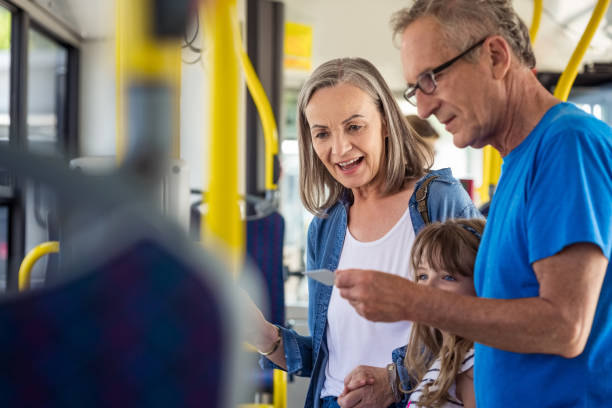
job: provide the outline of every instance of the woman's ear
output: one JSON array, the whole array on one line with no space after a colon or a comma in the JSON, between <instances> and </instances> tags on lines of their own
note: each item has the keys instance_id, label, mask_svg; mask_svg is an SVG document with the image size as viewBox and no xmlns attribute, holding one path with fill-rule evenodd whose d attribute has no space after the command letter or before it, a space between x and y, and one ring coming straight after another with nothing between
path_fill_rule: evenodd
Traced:
<instances>
[{"instance_id":1,"label":"woman's ear","mask_svg":"<svg viewBox=\"0 0 612 408\"><path fill-rule=\"evenodd\" d=\"M509 70L512 60L513 53L507 41L502 36L496 35L488 38L483 45L484 48L488 56L488 62L494 79L500 79L504 78Z\"/></svg>"},{"instance_id":2,"label":"woman's ear","mask_svg":"<svg viewBox=\"0 0 612 408\"><path fill-rule=\"evenodd\" d=\"M381 133L383 137L383 139L388 139L389 134L388 129L387 121L386 121L384 116L381 115Z\"/></svg>"}]
</instances>

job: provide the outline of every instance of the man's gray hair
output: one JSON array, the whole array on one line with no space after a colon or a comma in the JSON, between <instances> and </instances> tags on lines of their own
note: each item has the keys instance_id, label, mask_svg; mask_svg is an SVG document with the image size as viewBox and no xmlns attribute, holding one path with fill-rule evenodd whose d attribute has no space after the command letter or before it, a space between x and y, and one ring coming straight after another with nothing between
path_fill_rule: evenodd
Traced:
<instances>
[{"instance_id":1,"label":"man's gray hair","mask_svg":"<svg viewBox=\"0 0 612 408\"><path fill-rule=\"evenodd\" d=\"M510 0L415 0L412 6L394 13L391 20L394 38L402 34L407 27L418 19L428 16L432 16L441 24L445 38L449 45L460 51L465 49L477 41L489 35L500 35L505 39L520 62L529 68L534 68L536 63L529 36L529 30L515 11Z\"/></svg>"}]
</instances>

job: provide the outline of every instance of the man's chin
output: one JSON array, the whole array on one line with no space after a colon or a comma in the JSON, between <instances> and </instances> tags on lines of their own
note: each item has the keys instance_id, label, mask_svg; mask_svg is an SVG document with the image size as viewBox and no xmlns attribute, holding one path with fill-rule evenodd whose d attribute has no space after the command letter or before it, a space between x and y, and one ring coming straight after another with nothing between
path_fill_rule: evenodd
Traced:
<instances>
[{"instance_id":1,"label":"man's chin","mask_svg":"<svg viewBox=\"0 0 612 408\"><path fill-rule=\"evenodd\" d=\"M481 139L477 138L472 138L468 136L465 136L460 133L456 133L458 134L453 134L453 144L458 148L463 149L469 147L475 148L476 149L480 149L486 146L486 143L482 143Z\"/></svg>"},{"instance_id":2,"label":"man's chin","mask_svg":"<svg viewBox=\"0 0 612 408\"><path fill-rule=\"evenodd\" d=\"M471 145L469 142L469 141L464 138L462 138L460 134L453 134L453 144L457 147L462 149L467 147Z\"/></svg>"}]
</instances>

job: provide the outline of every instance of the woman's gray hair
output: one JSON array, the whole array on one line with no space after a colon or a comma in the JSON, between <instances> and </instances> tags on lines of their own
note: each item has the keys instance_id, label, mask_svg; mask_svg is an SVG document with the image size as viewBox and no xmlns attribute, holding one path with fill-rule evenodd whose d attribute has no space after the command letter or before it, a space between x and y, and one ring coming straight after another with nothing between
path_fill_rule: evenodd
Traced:
<instances>
[{"instance_id":1,"label":"woman's gray hair","mask_svg":"<svg viewBox=\"0 0 612 408\"><path fill-rule=\"evenodd\" d=\"M334 179L314 151L310 129L305 113L306 107L317 90L334 86L344 83L355 86L370 96L380 112L382 125L387 137L380 170L384 178L382 193L388 195L401 191L407 182L422 177L431 165L432 155L428 146L415 133L405 119L390 89L377 69L367 60L360 58L342 58L325 62L314 71L302 88L298 98L298 110L297 115L300 168L299 175L301 200L306 209L317 216L324 216L325 210L331 207L343 196L351 198L351 191Z\"/></svg>"},{"instance_id":2,"label":"woman's gray hair","mask_svg":"<svg viewBox=\"0 0 612 408\"><path fill-rule=\"evenodd\" d=\"M475 42L489 35L500 35L505 39L521 63L531 69L535 67L536 61L530 41L528 28L515 11L510 0L416 0L412 6L401 10L393 14L391 21L394 38L402 34L407 27L421 17L430 16L436 18L442 27L445 39L449 45L460 51L466 49ZM479 53L475 53L465 58L474 60Z\"/></svg>"}]
</instances>

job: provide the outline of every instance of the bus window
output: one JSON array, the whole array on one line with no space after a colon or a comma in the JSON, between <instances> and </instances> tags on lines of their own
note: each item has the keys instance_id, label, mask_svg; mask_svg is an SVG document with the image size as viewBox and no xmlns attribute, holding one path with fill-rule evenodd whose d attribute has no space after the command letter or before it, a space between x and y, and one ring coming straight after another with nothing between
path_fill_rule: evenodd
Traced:
<instances>
[{"instance_id":1,"label":"bus window","mask_svg":"<svg viewBox=\"0 0 612 408\"><path fill-rule=\"evenodd\" d=\"M31 29L29 33L28 86L28 109L27 113L28 135L28 143L29 149L42 153L61 153L59 140L63 139L61 134L65 125L66 81L68 52L65 48L35 29Z\"/></svg>"}]
</instances>

